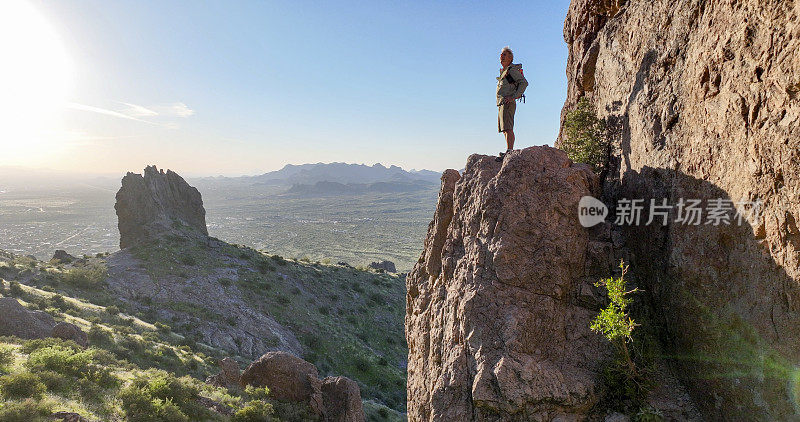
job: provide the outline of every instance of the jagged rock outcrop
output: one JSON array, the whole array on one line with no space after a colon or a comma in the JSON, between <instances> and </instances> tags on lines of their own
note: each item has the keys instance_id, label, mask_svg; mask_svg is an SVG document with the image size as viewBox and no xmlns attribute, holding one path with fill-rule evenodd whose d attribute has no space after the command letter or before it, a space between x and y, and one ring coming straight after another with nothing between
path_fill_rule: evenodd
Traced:
<instances>
[{"instance_id":1,"label":"jagged rock outcrop","mask_svg":"<svg viewBox=\"0 0 800 422\"><path fill-rule=\"evenodd\" d=\"M82 347L88 347L89 343L88 336L84 331L74 324L62 321L58 323L52 328L51 335L53 337L60 338L64 340L71 340Z\"/></svg>"},{"instance_id":2,"label":"jagged rock outcrop","mask_svg":"<svg viewBox=\"0 0 800 422\"><path fill-rule=\"evenodd\" d=\"M335 422L365 422L365 416L361 399L360 388L356 382L346 377L338 376L340 377L327 377L322 380L321 390L323 397L323 401L326 412L326 421Z\"/></svg>"},{"instance_id":3,"label":"jagged rock outcrop","mask_svg":"<svg viewBox=\"0 0 800 422\"><path fill-rule=\"evenodd\" d=\"M170 170L160 171L154 166L147 166L142 175L129 172L122 180L122 185L116 196L115 208L118 218L118 224L120 235L120 248L124 249L156 237L166 232L193 232L207 236L207 229L205 219L205 211L199 191L187 183L181 176Z\"/></svg>"},{"instance_id":4,"label":"jagged rock outcrop","mask_svg":"<svg viewBox=\"0 0 800 422\"><path fill-rule=\"evenodd\" d=\"M666 354L680 357L672 362L709 419L733 420L792 420L798 418L796 369L800 362L800 230L797 223L800 217L800 1L743 1L663 0L625 3L618 10L599 0L572 0L563 32L569 46L567 98L562 116L583 96L588 97L611 128L612 150L609 175L603 183L603 200L612 206L621 198L653 199L675 205L681 199L711 199L762 203L761 217L742 224L677 224L675 209L668 225L623 226L621 241L633 252L632 275L642 282L652 302Z\"/></svg>"},{"instance_id":5,"label":"jagged rock outcrop","mask_svg":"<svg viewBox=\"0 0 800 422\"><path fill-rule=\"evenodd\" d=\"M584 284L589 231L580 225L577 212L580 198L593 192L597 178L586 165L573 164L562 151L544 146L511 152L501 164L492 156L470 155L463 176L451 169L443 173L438 205L425 242L425 250L407 278L406 332L409 349L408 374L408 415L410 421L523 421L583 418L599 399L599 362L611 352L606 340L588 330L594 313L577 298Z\"/></svg>"},{"instance_id":6,"label":"jagged rock outcrop","mask_svg":"<svg viewBox=\"0 0 800 422\"><path fill-rule=\"evenodd\" d=\"M391 261L387 260L383 260L381 261L369 263L370 268L378 270L378 269L383 270L387 272L394 273L396 272L396 268L395 264Z\"/></svg>"},{"instance_id":7,"label":"jagged rock outcrop","mask_svg":"<svg viewBox=\"0 0 800 422\"><path fill-rule=\"evenodd\" d=\"M355 382L345 377L330 377L320 380L315 366L305 360L284 352L268 352L248 366L241 374L240 383L242 387L250 385L258 387L267 386L270 391L270 396L283 401L306 403L315 415L327 422L363 422L365 418L361 402L360 390Z\"/></svg>"},{"instance_id":8,"label":"jagged rock outcrop","mask_svg":"<svg viewBox=\"0 0 800 422\"><path fill-rule=\"evenodd\" d=\"M233 359L229 357L226 357L219 362L221 372L206 379L206 383L221 387L228 387L240 385L241 372L237 362Z\"/></svg>"},{"instance_id":9,"label":"jagged rock outcrop","mask_svg":"<svg viewBox=\"0 0 800 422\"><path fill-rule=\"evenodd\" d=\"M42 311L31 311L22 306L17 299L10 297L0 297L0 336L16 336L25 339L38 339L50 336L53 328L56 324L52 316Z\"/></svg>"}]
</instances>

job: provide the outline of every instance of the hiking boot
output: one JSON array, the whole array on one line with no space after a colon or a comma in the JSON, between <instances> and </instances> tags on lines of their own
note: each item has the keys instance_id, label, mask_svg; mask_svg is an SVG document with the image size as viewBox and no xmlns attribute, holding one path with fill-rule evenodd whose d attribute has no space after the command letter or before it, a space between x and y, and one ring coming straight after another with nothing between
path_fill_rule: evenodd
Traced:
<instances>
[{"instance_id":1,"label":"hiking boot","mask_svg":"<svg viewBox=\"0 0 800 422\"><path fill-rule=\"evenodd\" d=\"M498 157L496 157L496 161L498 162L502 162L507 155L513 150L510 149L505 152L503 152L499 153Z\"/></svg>"}]
</instances>

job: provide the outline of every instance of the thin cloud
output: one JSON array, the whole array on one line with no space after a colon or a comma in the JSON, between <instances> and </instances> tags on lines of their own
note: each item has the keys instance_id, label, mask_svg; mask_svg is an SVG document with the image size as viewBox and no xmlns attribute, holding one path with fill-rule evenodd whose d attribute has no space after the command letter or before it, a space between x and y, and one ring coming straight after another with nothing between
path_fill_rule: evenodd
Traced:
<instances>
[{"instance_id":1,"label":"thin cloud","mask_svg":"<svg viewBox=\"0 0 800 422\"><path fill-rule=\"evenodd\" d=\"M158 123L142 119L146 117L173 117L186 118L195 114L195 111L182 102L145 106L130 103L120 102L118 104L126 105L125 109L117 111L83 104L73 103L68 103L66 107L76 110L91 112L124 119L140 122L172 129L177 129L178 125L174 123Z\"/></svg>"},{"instance_id":2,"label":"thin cloud","mask_svg":"<svg viewBox=\"0 0 800 422\"><path fill-rule=\"evenodd\" d=\"M120 113L122 113L133 117L151 117L155 116L168 117L177 117L184 118L189 117L195 114L195 111L182 102L166 103L145 106L124 102L119 103L128 107Z\"/></svg>"},{"instance_id":3,"label":"thin cloud","mask_svg":"<svg viewBox=\"0 0 800 422\"><path fill-rule=\"evenodd\" d=\"M157 116L159 113L148 108L139 105L122 102L119 103L128 106L124 114L137 117L142 117Z\"/></svg>"},{"instance_id":4,"label":"thin cloud","mask_svg":"<svg viewBox=\"0 0 800 422\"><path fill-rule=\"evenodd\" d=\"M68 103L67 107L75 110L86 111L106 115L124 119L131 120L154 125L158 125L157 124L115 111L92 106L82 104L74 103Z\"/></svg>"},{"instance_id":5,"label":"thin cloud","mask_svg":"<svg viewBox=\"0 0 800 422\"><path fill-rule=\"evenodd\" d=\"M185 104L181 102L178 102L155 107L161 112L162 115L174 116L184 118L194 115L195 111L190 108Z\"/></svg>"}]
</instances>

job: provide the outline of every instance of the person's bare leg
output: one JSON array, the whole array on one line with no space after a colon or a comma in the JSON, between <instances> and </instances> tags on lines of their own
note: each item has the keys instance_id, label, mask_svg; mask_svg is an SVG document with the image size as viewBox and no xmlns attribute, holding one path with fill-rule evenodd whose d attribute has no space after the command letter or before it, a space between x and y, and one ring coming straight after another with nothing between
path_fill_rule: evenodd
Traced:
<instances>
[{"instance_id":1,"label":"person's bare leg","mask_svg":"<svg viewBox=\"0 0 800 422\"><path fill-rule=\"evenodd\" d=\"M510 129L503 132L505 136L508 150L513 150L514 147L515 137L513 130Z\"/></svg>"}]
</instances>

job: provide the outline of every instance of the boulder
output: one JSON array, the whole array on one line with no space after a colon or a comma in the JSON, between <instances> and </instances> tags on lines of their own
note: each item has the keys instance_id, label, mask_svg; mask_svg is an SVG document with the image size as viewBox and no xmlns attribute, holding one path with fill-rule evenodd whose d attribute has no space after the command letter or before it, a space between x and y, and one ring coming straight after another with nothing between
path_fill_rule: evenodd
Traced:
<instances>
[{"instance_id":1,"label":"boulder","mask_svg":"<svg viewBox=\"0 0 800 422\"><path fill-rule=\"evenodd\" d=\"M2 297L0 300L0 335L5 336L16 336L25 339L35 339L44 338L50 336L53 328L56 324L52 316L42 311L31 311L22 306L17 299L9 297Z\"/></svg>"},{"instance_id":2,"label":"boulder","mask_svg":"<svg viewBox=\"0 0 800 422\"><path fill-rule=\"evenodd\" d=\"M82 331L79 327L71 323L65 322L60 322L52 328L51 335L53 337L60 338L66 340L71 340L82 347L88 347L89 343L88 337L86 333Z\"/></svg>"},{"instance_id":3,"label":"boulder","mask_svg":"<svg viewBox=\"0 0 800 422\"><path fill-rule=\"evenodd\" d=\"M218 362L221 369L221 373L208 377L205 382L213 385L223 387L238 386L240 383L241 372L237 363L233 358L227 357Z\"/></svg>"},{"instance_id":4,"label":"boulder","mask_svg":"<svg viewBox=\"0 0 800 422\"><path fill-rule=\"evenodd\" d=\"M381 269L387 272L395 273L396 269L395 264L391 261L385 260L384 260L377 262L373 262L369 264L369 267L375 269Z\"/></svg>"},{"instance_id":5,"label":"boulder","mask_svg":"<svg viewBox=\"0 0 800 422\"><path fill-rule=\"evenodd\" d=\"M267 386L270 390L270 396L279 400L307 403L314 412L319 415L324 414L323 398L321 391L321 384L316 367L312 364L302 359L282 351L273 351L265 354L248 366L242 373L240 379L240 384L243 388L248 385L259 387Z\"/></svg>"},{"instance_id":6,"label":"boulder","mask_svg":"<svg viewBox=\"0 0 800 422\"><path fill-rule=\"evenodd\" d=\"M326 418L326 422L361 422L365 421L365 416L363 408L358 384L354 381L348 378L339 376L340 377L327 377L322 380L321 390L322 392Z\"/></svg>"},{"instance_id":7,"label":"boulder","mask_svg":"<svg viewBox=\"0 0 800 422\"><path fill-rule=\"evenodd\" d=\"M419 260L407 277L406 335L409 349L408 374L408 418L414 421L525 420L584 419L600 397L600 366L603 359L611 355L611 346L604 338L589 331L590 322L596 311L577 304L573 297L583 282L589 236L578 220L578 201L591 193L597 178L585 165L572 164L563 151L542 145L509 153L501 164L493 156L471 155L462 174L450 169L443 174L439 200Z\"/></svg>"},{"instance_id":8,"label":"boulder","mask_svg":"<svg viewBox=\"0 0 800 422\"><path fill-rule=\"evenodd\" d=\"M63 250L55 250L52 260L57 260L63 263L69 263L77 259L76 257L70 254Z\"/></svg>"},{"instance_id":9,"label":"boulder","mask_svg":"<svg viewBox=\"0 0 800 422\"><path fill-rule=\"evenodd\" d=\"M115 210L118 217L118 226L120 234L120 248L122 249L151 240L165 233L196 234L207 236L205 213L201 196L198 190L187 183L181 176L170 170L160 171L154 166L147 166L142 175L129 172L122 180L122 185L116 196Z\"/></svg>"}]
</instances>

